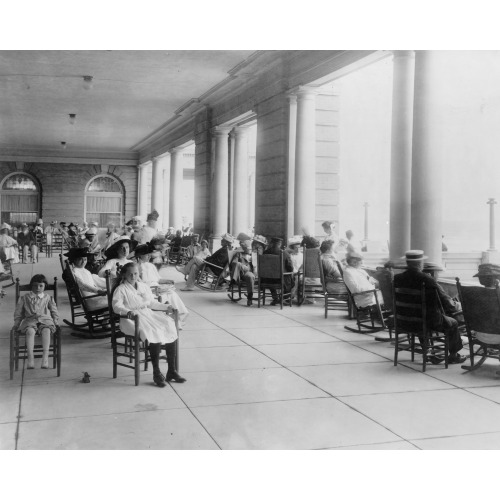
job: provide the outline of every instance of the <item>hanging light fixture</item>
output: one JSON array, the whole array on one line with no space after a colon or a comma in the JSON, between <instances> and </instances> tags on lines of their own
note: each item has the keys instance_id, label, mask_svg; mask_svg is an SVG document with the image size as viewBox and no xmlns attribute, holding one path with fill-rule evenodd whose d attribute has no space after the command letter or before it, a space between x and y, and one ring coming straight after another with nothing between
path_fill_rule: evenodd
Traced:
<instances>
[{"instance_id":1,"label":"hanging light fixture","mask_svg":"<svg viewBox=\"0 0 500 500\"><path fill-rule=\"evenodd\" d=\"M65 141L61 141L61 145L62 149L66 149L66 143Z\"/></svg>"},{"instance_id":2,"label":"hanging light fixture","mask_svg":"<svg viewBox=\"0 0 500 500\"><path fill-rule=\"evenodd\" d=\"M75 122L76 118L76 114L72 113L70 114L69 115L69 122L72 126Z\"/></svg>"},{"instance_id":3,"label":"hanging light fixture","mask_svg":"<svg viewBox=\"0 0 500 500\"><path fill-rule=\"evenodd\" d=\"M93 84L93 76L83 76L83 87L85 90L89 90L92 88Z\"/></svg>"}]
</instances>

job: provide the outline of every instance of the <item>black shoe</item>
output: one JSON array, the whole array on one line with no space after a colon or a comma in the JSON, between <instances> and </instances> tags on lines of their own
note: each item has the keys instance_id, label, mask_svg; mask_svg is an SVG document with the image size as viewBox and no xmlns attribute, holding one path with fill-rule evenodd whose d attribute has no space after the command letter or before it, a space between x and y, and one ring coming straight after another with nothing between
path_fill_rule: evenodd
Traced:
<instances>
[{"instance_id":1,"label":"black shoe","mask_svg":"<svg viewBox=\"0 0 500 500\"><path fill-rule=\"evenodd\" d=\"M167 371L166 381L169 382L173 382L182 383L186 382L186 379L182 377L174 370L172 371Z\"/></svg>"},{"instance_id":2,"label":"black shoe","mask_svg":"<svg viewBox=\"0 0 500 500\"><path fill-rule=\"evenodd\" d=\"M271 306L275 306L280 304L280 301L278 300L273 300L270 304Z\"/></svg>"},{"instance_id":3,"label":"black shoe","mask_svg":"<svg viewBox=\"0 0 500 500\"><path fill-rule=\"evenodd\" d=\"M252 305L252 298L248 298L247 301L247 307L251 307Z\"/></svg>"},{"instance_id":4,"label":"black shoe","mask_svg":"<svg viewBox=\"0 0 500 500\"><path fill-rule=\"evenodd\" d=\"M157 372L153 374L153 380L156 385L160 387L164 387L166 386L165 382L165 378L161 372Z\"/></svg>"},{"instance_id":5,"label":"black shoe","mask_svg":"<svg viewBox=\"0 0 500 500\"><path fill-rule=\"evenodd\" d=\"M428 361L429 361L433 364L439 364L444 361L444 359L443 357L439 357L434 355L432 355L428 357Z\"/></svg>"},{"instance_id":6,"label":"black shoe","mask_svg":"<svg viewBox=\"0 0 500 500\"><path fill-rule=\"evenodd\" d=\"M454 354L449 356L448 364L461 364L465 362L467 358L457 353Z\"/></svg>"}]
</instances>

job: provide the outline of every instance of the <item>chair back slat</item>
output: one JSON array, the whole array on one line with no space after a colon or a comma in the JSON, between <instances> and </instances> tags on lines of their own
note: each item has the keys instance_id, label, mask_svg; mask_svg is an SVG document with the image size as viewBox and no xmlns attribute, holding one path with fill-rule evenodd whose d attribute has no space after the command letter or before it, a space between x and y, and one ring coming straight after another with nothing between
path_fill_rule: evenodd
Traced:
<instances>
[{"instance_id":1,"label":"chair back slat","mask_svg":"<svg viewBox=\"0 0 500 500\"><path fill-rule=\"evenodd\" d=\"M282 274L281 255L264 254L262 255L258 255L258 260L259 278L264 279L280 279Z\"/></svg>"},{"instance_id":2,"label":"chair back slat","mask_svg":"<svg viewBox=\"0 0 500 500\"><path fill-rule=\"evenodd\" d=\"M321 278L321 262L319 258L320 254L319 248L309 248L303 247L303 263L304 277L309 278L316 279Z\"/></svg>"},{"instance_id":3,"label":"chair back slat","mask_svg":"<svg viewBox=\"0 0 500 500\"><path fill-rule=\"evenodd\" d=\"M398 287L394 287L393 292L393 304L395 320L395 325L396 331L403 332L420 333L425 334L427 328L426 319L425 284L422 284L422 289L417 289Z\"/></svg>"},{"instance_id":4,"label":"chair back slat","mask_svg":"<svg viewBox=\"0 0 500 500\"><path fill-rule=\"evenodd\" d=\"M467 327L473 331L500 335L500 301L498 289L493 289L480 286L463 286L457 278L457 284L465 322Z\"/></svg>"},{"instance_id":5,"label":"chair back slat","mask_svg":"<svg viewBox=\"0 0 500 500\"><path fill-rule=\"evenodd\" d=\"M18 277L16 280L15 300L16 304L19 300L21 293L25 293L31 291L31 285L29 284L21 285ZM53 299L57 306L58 297L57 292L57 277L54 277L54 282L46 285L44 291L47 292L52 292Z\"/></svg>"}]
</instances>

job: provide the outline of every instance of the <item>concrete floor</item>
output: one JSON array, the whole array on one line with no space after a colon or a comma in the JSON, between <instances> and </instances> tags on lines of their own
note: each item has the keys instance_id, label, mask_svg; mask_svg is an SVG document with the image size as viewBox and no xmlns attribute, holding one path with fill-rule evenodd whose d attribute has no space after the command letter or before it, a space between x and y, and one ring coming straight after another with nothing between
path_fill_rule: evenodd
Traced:
<instances>
[{"instance_id":1,"label":"concrete floor","mask_svg":"<svg viewBox=\"0 0 500 500\"><path fill-rule=\"evenodd\" d=\"M407 353L400 354L402 365L392 366L393 348L389 343L376 342L371 336L352 333L343 328L348 321L344 312L331 312L326 320L320 304L280 309L275 307L257 308L229 302L225 293L179 292L191 312L181 336L180 373L189 380L184 385L173 384L161 389L153 384L151 371L142 374L140 386L134 387L133 371L120 367L118 379L112 379L110 340L86 340L73 337L69 327L63 326L63 357L61 377L57 377L54 370L37 369L28 371L21 367L10 382L8 371L9 334L14 304L14 287L9 287L0 309L0 449L90 449L345 449L382 450L451 449L500 449L500 377L496 375L497 364L488 363L476 373L466 373L458 366L430 366L425 374L421 373L419 359L412 363ZM61 275L58 259L41 256L39 265L15 265L15 272L25 284L33 273L43 272L49 278ZM64 284L61 279L59 308L62 317L69 318L69 307ZM180 274L171 267L162 269L163 276L179 280ZM84 370L91 374L91 384L80 383Z\"/></svg>"}]
</instances>

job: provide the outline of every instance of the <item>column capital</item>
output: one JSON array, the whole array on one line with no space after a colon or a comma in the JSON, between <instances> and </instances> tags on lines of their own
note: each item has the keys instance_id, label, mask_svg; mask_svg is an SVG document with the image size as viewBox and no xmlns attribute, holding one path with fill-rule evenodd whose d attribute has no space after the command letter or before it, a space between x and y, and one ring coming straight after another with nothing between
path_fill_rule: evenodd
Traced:
<instances>
[{"instance_id":1,"label":"column capital","mask_svg":"<svg viewBox=\"0 0 500 500\"><path fill-rule=\"evenodd\" d=\"M248 126L237 126L232 129L231 133L238 137L242 137L246 135L247 135L249 128Z\"/></svg>"},{"instance_id":2,"label":"column capital","mask_svg":"<svg viewBox=\"0 0 500 500\"><path fill-rule=\"evenodd\" d=\"M172 155L173 154L182 152L182 151L186 148L178 146L180 147L176 147L169 149L169 153Z\"/></svg>"},{"instance_id":3,"label":"column capital","mask_svg":"<svg viewBox=\"0 0 500 500\"><path fill-rule=\"evenodd\" d=\"M219 136L228 136L232 128L233 127L225 126L216 126L211 129L211 131L212 135Z\"/></svg>"},{"instance_id":4,"label":"column capital","mask_svg":"<svg viewBox=\"0 0 500 500\"><path fill-rule=\"evenodd\" d=\"M303 85L305 86L300 86L296 88L294 92L298 99L302 100L305 99L312 99L318 94L319 90L318 88L309 86L307 85Z\"/></svg>"}]
</instances>

